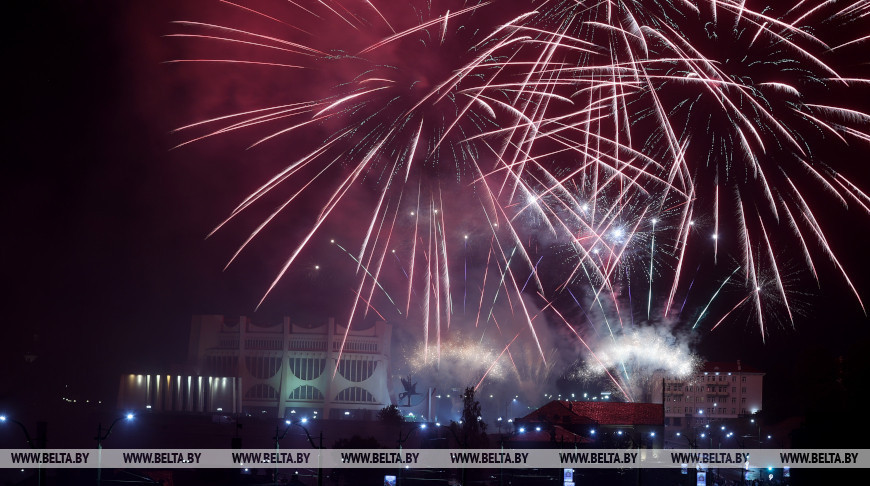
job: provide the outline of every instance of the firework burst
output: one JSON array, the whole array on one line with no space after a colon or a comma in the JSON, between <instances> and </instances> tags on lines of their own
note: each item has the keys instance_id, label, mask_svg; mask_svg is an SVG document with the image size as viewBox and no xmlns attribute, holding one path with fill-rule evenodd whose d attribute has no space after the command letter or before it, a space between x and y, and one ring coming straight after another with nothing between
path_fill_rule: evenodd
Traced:
<instances>
[{"instance_id":1,"label":"firework burst","mask_svg":"<svg viewBox=\"0 0 870 486\"><path fill-rule=\"evenodd\" d=\"M181 127L182 145L235 132L248 136L252 147L292 147L292 162L241 202L216 231L246 212L265 211L261 222L242 243L230 263L271 223L293 217L303 229L262 297L266 300L298 259L349 208L364 216L346 231L353 246L335 244L357 268L347 316L348 328L370 312L394 315L421 330L420 367L455 355L496 378L519 347L533 350L544 368L553 368L541 330L562 329L595 366L612 369L586 340L579 308L593 331L614 346L648 334L633 330L636 322L680 319L699 272L721 285L685 322L722 322L749 309L764 339L772 304L793 324L794 296L788 257L774 249L788 242L814 277L820 254L831 260L863 309L860 294L831 245L816 191L852 210L870 213L870 198L830 159L830 145L870 141L868 114L837 102L869 82L843 66L846 51L859 49L869 37L860 30L870 8L866 1L843 7L827 2L778 11L734 1L670 2L466 2L455 1L413 2L397 6L331 1L303 3L218 3L241 16L241 23L178 21L176 37L218 48L174 61L274 70L276 76L262 83L264 104ZM645 372L635 355L625 356L612 382L630 399L636 376ZM463 329L487 336L488 350L469 348L448 335L461 308ZM725 298L723 315L709 316L710 303ZM847 26L834 41L823 39L838 26ZM737 284L747 292L719 292Z\"/></svg>"}]
</instances>

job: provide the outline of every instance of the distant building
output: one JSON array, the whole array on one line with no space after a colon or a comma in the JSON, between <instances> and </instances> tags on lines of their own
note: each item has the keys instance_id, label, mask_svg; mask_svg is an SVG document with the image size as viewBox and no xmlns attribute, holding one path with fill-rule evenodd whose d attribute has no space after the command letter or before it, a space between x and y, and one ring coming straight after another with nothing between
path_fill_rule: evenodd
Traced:
<instances>
[{"instance_id":1,"label":"distant building","mask_svg":"<svg viewBox=\"0 0 870 486\"><path fill-rule=\"evenodd\" d=\"M243 316L236 321L228 321L220 315L193 316L189 348L189 360L196 375L240 377L242 383L241 406L244 413L283 418L304 417L364 419L373 417L377 411L391 403L387 384L390 365L391 325L379 321L367 330L348 329L332 321L315 327L298 326L285 317L282 322L268 326L254 324L249 318Z\"/></svg>"},{"instance_id":2,"label":"distant building","mask_svg":"<svg viewBox=\"0 0 870 486\"><path fill-rule=\"evenodd\" d=\"M762 411L762 390L764 373L754 368L744 365L738 360L734 362L707 362L693 376L682 378L659 376L655 381L654 401L663 402L665 413L665 426L669 438L677 432L706 426L712 423L727 423L748 417Z\"/></svg>"}]
</instances>

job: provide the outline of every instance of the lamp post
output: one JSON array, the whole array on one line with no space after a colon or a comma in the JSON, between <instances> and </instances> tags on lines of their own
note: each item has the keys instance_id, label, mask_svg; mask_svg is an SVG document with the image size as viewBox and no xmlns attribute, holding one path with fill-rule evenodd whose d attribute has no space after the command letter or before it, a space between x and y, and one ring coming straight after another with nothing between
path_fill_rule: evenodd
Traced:
<instances>
[{"instance_id":1,"label":"lamp post","mask_svg":"<svg viewBox=\"0 0 870 486\"><path fill-rule=\"evenodd\" d=\"M98 423L98 431L95 439L97 442L98 455L97 474L97 485L99 486L102 484L101 475L101 460L102 442L108 438L116 424L122 420L131 420L135 416L132 414L128 414L117 418L110 424L104 435L101 423Z\"/></svg>"},{"instance_id":2,"label":"lamp post","mask_svg":"<svg viewBox=\"0 0 870 486\"><path fill-rule=\"evenodd\" d=\"M29 447L33 449L37 448L26 427L23 423L17 420L10 418L5 415L0 415L0 423L7 422L15 423L22 431L25 437L26 442ZM45 483L45 469L40 466L37 472L37 482L40 486ZM45 442L44 429L39 429L40 425L38 422L37 429L37 436L44 448L45 446Z\"/></svg>"},{"instance_id":3,"label":"lamp post","mask_svg":"<svg viewBox=\"0 0 870 486\"><path fill-rule=\"evenodd\" d=\"M419 430L425 430L428 424L424 423L418 427L414 427L409 430L403 437L402 431L400 425L399 431L398 438L397 442L399 451L399 456L402 457L402 453L403 445L411 436L415 432ZM404 474L404 469L400 468L400 472L399 476L403 478Z\"/></svg>"},{"instance_id":4,"label":"lamp post","mask_svg":"<svg viewBox=\"0 0 870 486\"><path fill-rule=\"evenodd\" d=\"M19 426L23 433L27 444L31 448L36 448L36 447L27 430L24 424L17 420L10 418L5 415L0 415L0 422L10 422L14 423Z\"/></svg>"},{"instance_id":5,"label":"lamp post","mask_svg":"<svg viewBox=\"0 0 870 486\"><path fill-rule=\"evenodd\" d=\"M285 420L286 427L283 432L279 435L280 426L276 424L275 447L277 452L279 448L279 441L285 437L291 427L295 425L301 428L304 432L312 448L318 449L318 468L317 485L322 486L323 482L323 479L321 463L321 451L323 448L323 432L320 430L319 437L319 446L315 445L313 439L308 430L303 424L307 423L307 419L303 419L291 421L292 420ZM276 465L274 476L274 480L277 484L278 469Z\"/></svg>"}]
</instances>

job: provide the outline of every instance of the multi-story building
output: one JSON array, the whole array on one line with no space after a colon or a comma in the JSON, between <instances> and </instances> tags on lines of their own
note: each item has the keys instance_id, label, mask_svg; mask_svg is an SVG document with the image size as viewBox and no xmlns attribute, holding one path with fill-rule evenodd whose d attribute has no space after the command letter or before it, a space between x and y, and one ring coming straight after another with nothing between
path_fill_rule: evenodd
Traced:
<instances>
[{"instance_id":1,"label":"multi-story building","mask_svg":"<svg viewBox=\"0 0 870 486\"><path fill-rule=\"evenodd\" d=\"M653 395L654 401L663 403L664 407L666 435L671 436L681 430L688 430L714 423L725 423L755 414L762 410L762 390L764 373L756 369L743 365L738 359L735 363L727 362L707 362L693 375L681 378L666 376L661 376L655 380L656 386Z\"/></svg>"},{"instance_id":2,"label":"multi-story building","mask_svg":"<svg viewBox=\"0 0 870 486\"><path fill-rule=\"evenodd\" d=\"M348 329L335 323L333 319L316 327L305 327L292 323L285 317L281 323L265 326L256 324L244 316L235 321L230 321L219 315L193 316L189 347L189 360L196 375L240 377L242 385L241 407L245 413L284 418L304 417L365 419L372 417L375 412L391 403L388 387L390 361L391 325L380 321L366 329Z\"/></svg>"}]
</instances>

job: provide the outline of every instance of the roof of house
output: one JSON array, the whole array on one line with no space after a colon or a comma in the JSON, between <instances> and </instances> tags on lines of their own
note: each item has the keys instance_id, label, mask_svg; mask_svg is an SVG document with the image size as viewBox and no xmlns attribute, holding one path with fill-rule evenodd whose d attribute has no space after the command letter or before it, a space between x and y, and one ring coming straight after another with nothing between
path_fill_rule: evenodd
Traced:
<instances>
[{"instance_id":1,"label":"roof of house","mask_svg":"<svg viewBox=\"0 0 870 486\"><path fill-rule=\"evenodd\" d=\"M756 373L763 373L762 371L750 366L744 365L739 360L735 362L706 362L698 371L711 373L716 372L725 372Z\"/></svg>"},{"instance_id":2,"label":"roof of house","mask_svg":"<svg viewBox=\"0 0 870 486\"><path fill-rule=\"evenodd\" d=\"M600 401L570 401L556 400L548 403L524 417L519 421L579 425L583 424L598 425L662 425L664 418L663 404L643 403L632 403Z\"/></svg>"}]
</instances>

